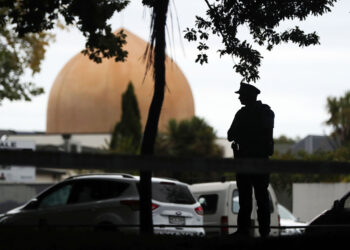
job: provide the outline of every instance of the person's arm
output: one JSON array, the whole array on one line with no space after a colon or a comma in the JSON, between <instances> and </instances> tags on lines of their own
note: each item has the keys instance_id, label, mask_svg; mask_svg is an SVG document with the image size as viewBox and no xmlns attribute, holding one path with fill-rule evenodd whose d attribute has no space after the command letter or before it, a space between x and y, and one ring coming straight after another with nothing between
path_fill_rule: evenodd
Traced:
<instances>
[{"instance_id":1,"label":"person's arm","mask_svg":"<svg viewBox=\"0 0 350 250\"><path fill-rule=\"evenodd\" d=\"M265 148L266 150L266 154L270 156L274 153L274 145L273 136L274 122L274 118L275 116L273 111L271 110L269 110L269 111L263 120L263 134L264 136L263 141L266 146Z\"/></svg>"},{"instance_id":2,"label":"person's arm","mask_svg":"<svg viewBox=\"0 0 350 250\"><path fill-rule=\"evenodd\" d=\"M230 127L227 133L227 137L228 141L237 141L238 137L238 123L239 111L238 111L234 118Z\"/></svg>"}]
</instances>

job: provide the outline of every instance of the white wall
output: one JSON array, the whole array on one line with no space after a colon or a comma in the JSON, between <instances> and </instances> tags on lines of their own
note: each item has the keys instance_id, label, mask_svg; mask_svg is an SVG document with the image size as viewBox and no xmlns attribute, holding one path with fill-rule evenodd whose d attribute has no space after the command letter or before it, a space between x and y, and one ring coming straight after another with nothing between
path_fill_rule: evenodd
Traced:
<instances>
[{"instance_id":1,"label":"white wall","mask_svg":"<svg viewBox=\"0 0 350 250\"><path fill-rule=\"evenodd\" d=\"M332 207L334 200L340 199L345 194L350 191L350 183L293 183L293 207L292 211L295 216L301 220L307 222L315 217L325 210L329 209Z\"/></svg>"},{"instance_id":2,"label":"white wall","mask_svg":"<svg viewBox=\"0 0 350 250\"><path fill-rule=\"evenodd\" d=\"M10 135L12 134L8 135L8 140L15 141L34 141L36 145L50 144L51 145L60 145L64 143L64 141L61 134L16 134ZM70 138L71 143L76 143L82 146L94 147L98 148L102 148L107 146L110 139L110 134L106 134L100 133L102 134L71 134L71 140Z\"/></svg>"}]
</instances>

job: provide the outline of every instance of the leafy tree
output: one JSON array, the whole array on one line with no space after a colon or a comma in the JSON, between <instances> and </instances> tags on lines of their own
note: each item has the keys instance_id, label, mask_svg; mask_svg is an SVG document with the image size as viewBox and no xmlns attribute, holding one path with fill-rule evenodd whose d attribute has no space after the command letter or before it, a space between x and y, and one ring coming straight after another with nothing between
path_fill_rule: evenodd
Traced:
<instances>
[{"instance_id":1,"label":"leafy tree","mask_svg":"<svg viewBox=\"0 0 350 250\"><path fill-rule=\"evenodd\" d=\"M350 91L347 91L344 95L338 98L336 97L327 97L327 103L326 108L329 115L329 119L325 123L333 128L332 136L335 140L340 142L341 145L346 146L350 146Z\"/></svg>"},{"instance_id":2,"label":"leafy tree","mask_svg":"<svg viewBox=\"0 0 350 250\"><path fill-rule=\"evenodd\" d=\"M295 140L284 135L283 135L279 136L280 137L274 139L274 143L277 144L294 144L296 141Z\"/></svg>"},{"instance_id":3,"label":"leafy tree","mask_svg":"<svg viewBox=\"0 0 350 250\"><path fill-rule=\"evenodd\" d=\"M167 130L164 134L159 137L156 146L156 154L160 155L164 155L184 157L223 157L223 151L216 143L215 145L216 134L213 128L209 125L202 119L194 116L191 120L183 120L179 122L175 120L170 120L168 126Z\"/></svg>"},{"instance_id":4,"label":"leafy tree","mask_svg":"<svg viewBox=\"0 0 350 250\"><path fill-rule=\"evenodd\" d=\"M11 101L23 99L27 101L30 101L32 97L43 93L43 89L35 86L33 82L24 81L22 77L27 69L29 69L33 75L40 72L41 61L43 60L46 50L47 45L53 40L54 36L47 32L33 33L29 33L19 37L13 30L13 26L0 20L0 105L2 101L7 99ZM8 14L8 8L0 8L0 17Z\"/></svg>"},{"instance_id":5,"label":"leafy tree","mask_svg":"<svg viewBox=\"0 0 350 250\"><path fill-rule=\"evenodd\" d=\"M227 55L238 58L239 62L234 64L233 69L243 77L242 81L253 82L259 79L259 69L262 57L259 51L253 48L252 42L260 46L265 46L268 50L272 50L275 45L279 45L283 42L292 42L297 44L301 47L318 44L319 38L316 33L307 34L297 26L279 33L278 28L281 22L287 20L304 20L310 15L318 16L330 11L331 8L336 0L319 0L315 1L293 0L286 0L278 1L274 0L252 1L230 0L214 1L204 0L208 7L205 18L196 16L195 28L187 28L185 31L185 38L189 41L197 41L199 53L197 57L196 61L202 64L208 62L208 57L205 52L210 49L206 42L210 38L210 34L218 36L222 38L223 48L218 50L220 56ZM240 28L247 28L251 36L251 42L240 38Z\"/></svg>"},{"instance_id":6,"label":"leafy tree","mask_svg":"<svg viewBox=\"0 0 350 250\"><path fill-rule=\"evenodd\" d=\"M328 175L330 174L288 174L272 173L271 176L271 184L277 189L282 189L291 192L292 190L292 184L296 182L350 182L350 175L336 174ZM344 147L340 147L335 150L331 152L318 152L311 154L304 151L300 151L295 154L288 152L284 154L280 154L278 153L273 155L271 159L280 160L294 160L317 161L339 161L343 162L350 161L350 147Z\"/></svg>"},{"instance_id":7,"label":"leafy tree","mask_svg":"<svg viewBox=\"0 0 350 250\"><path fill-rule=\"evenodd\" d=\"M223 149L214 142L217 137L213 128L205 122L205 120L194 116L192 119L177 121L173 119L169 121L166 132L158 135L155 147L155 154L161 156L184 157L223 157ZM157 176L165 176L175 178L187 183L202 182L216 180L220 180L224 173L219 171L212 172L205 172L191 171L181 172L176 170L170 172L158 171L156 172Z\"/></svg>"},{"instance_id":8,"label":"leafy tree","mask_svg":"<svg viewBox=\"0 0 350 250\"><path fill-rule=\"evenodd\" d=\"M135 154L139 153L141 138L142 129L141 126L141 118L137 100L136 96L135 96L133 84L130 82L125 92L122 96L122 113L121 120L115 126L110 144L110 149L118 153L129 154Z\"/></svg>"},{"instance_id":9,"label":"leafy tree","mask_svg":"<svg viewBox=\"0 0 350 250\"><path fill-rule=\"evenodd\" d=\"M127 52L122 49L126 36L122 30L119 34L114 35L109 24L107 24L107 20L110 19L115 12L119 12L125 8L130 0L57 0L53 1L41 0L32 1L22 0L2 0L0 3L0 8L8 11L4 13L0 13L0 25L11 24L17 34L21 37L27 34L34 33L38 33L53 29L59 20L63 19L66 25L75 25L87 39L83 53L96 62L101 62L103 57L110 58L114 57L116 61L122 61L127 57Z\"/></svg>"}]
</instances>

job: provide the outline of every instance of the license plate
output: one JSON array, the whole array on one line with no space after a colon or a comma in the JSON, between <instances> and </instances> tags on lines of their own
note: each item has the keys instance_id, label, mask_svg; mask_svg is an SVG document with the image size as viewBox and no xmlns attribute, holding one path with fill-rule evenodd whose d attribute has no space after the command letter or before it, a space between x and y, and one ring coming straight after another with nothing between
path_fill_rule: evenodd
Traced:
<instances>
[{"instance_id":1,"label":"license plate","mask_svg":"<svg viewBox=\"0 0 350 250\"><path fill-rule=\"evenodd\" d=\"M169 222L170 224L179 225L185 225L185 217L177 216L169 216Z\"/></svg>"}]
</instances>

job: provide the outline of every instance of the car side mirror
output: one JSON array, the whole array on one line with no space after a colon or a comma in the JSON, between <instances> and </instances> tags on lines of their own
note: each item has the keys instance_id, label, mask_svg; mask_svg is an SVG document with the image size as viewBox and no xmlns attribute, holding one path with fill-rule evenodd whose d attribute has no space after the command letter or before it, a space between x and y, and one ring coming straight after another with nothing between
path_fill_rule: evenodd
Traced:
<instances>
[{"instance_id":1,"label":"car side mirror","mask_svg":"<svg viewBox=\"0 0 350 250\"><path fill-rule=\"evenodd\" d=\"M337 210L341 209L341 202L339 200L335 200L333 204L332 210Z\"/></svg>"},{"instance_id":2,"label":"car side mirror","mask_svg":"<svg viewBox=\"0 0 350 250\"><path fill-rule=\"evenodd\" d=\"M38 207L39 203L37 199L33 199L26 205L25 209L36 209Z\"/></svg>"}]
</instances>

